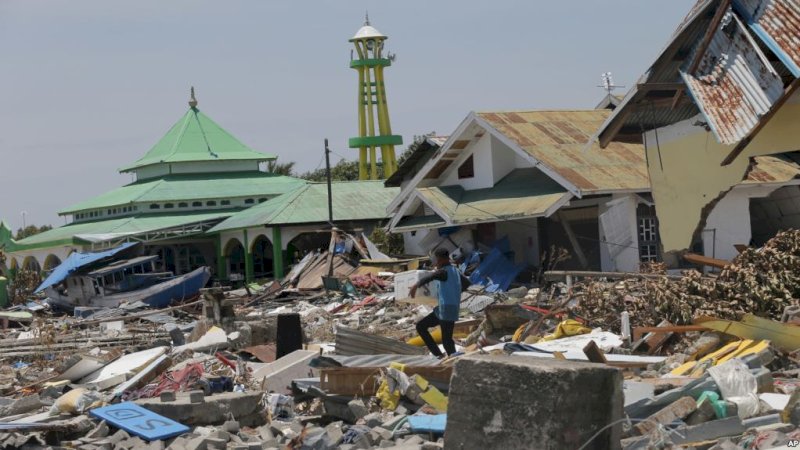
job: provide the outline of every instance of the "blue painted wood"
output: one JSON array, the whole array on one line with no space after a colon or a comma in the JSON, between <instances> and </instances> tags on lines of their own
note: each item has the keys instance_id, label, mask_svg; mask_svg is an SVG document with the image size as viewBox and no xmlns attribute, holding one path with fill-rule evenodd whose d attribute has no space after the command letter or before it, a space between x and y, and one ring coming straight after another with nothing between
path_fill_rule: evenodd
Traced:
<instances>
[{"instance_id":1,"label":"blue painted wood","mask_svg":"<svg viewBox=\"0 0 800 450\"><path fill-rule=\"evenodd\" d=\"M99 419L104 420L109 424L148 441L167 439L188 432L190 428L173 420L152 412L132 402L124 402L117 404L91 410L90 414Z\"/></svg>"},{"instance_id":2,"label":"blue painted wood","mask_svg":"<svg viewBox=\"0 0 800 450\"><path fill-rule=\"evenodd\" d=\"M447 414L425 415L416 415L408 416L408 421L412 431L416 433L425 433L444 434L447 418Z\"/></svg>"}]
</instances>

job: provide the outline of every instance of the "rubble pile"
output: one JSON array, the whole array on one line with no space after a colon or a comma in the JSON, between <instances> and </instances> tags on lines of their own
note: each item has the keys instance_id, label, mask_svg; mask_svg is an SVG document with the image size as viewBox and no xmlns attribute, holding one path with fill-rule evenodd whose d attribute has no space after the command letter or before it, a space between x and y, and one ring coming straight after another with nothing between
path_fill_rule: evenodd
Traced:
<instances>
[{"instance_id":1,"label":"rubble pile","mask_svg":"<svg viewBox=\"0 0 800 450\"><path fill-rule=\"evenodd\" d=\"M760 248L747 248L714 278L705 276L695 270L687 270L680 279L661 277L650 279L627 279L617 282L604 282L593 279L576 285L573 289L573 294L580 297L580 301L574 309L574 313L595 325L615 329L619 329L619 311L628 311L635 326L655 326L663 319L675 324L689 324L695 317L709 316L736 320L749 313L780 320L786 307L797 303L800 298L800 279L797 275L800 271L800 230L782 231Z\"/></svg>"},{"instance_id":2,"label":"rubble pile","mask_svg":"<svg viewBox=\"0 0 800 450\"><path fill-rule=\"evenodd\" d=\"M402 293L419 273L392 261L374 267L311 253L285 279L239 289L205 288L201 297L158 310L137 302L114 308L77 307L68 315L35 298L0 312L5 326L0 332L0 448L157 449L272 449L445 448L445 441L466 448L657 448L751 449L800 438L800 339L797 268L800 233L784 232L760 249L748 249L715 278L692 271L670 276L658 265L613 279L599 275L540 285L516 285L493 292L477 284L462 292L460 320L453 327L458 353L439 359L431 355L416 331L416 323L431 312L437 300L424 293L413 299ZM328 259L335 269L333 277L324 276ZM438 344L443 336L438 328L431 333Z\"/></svg>"}]
</instances>

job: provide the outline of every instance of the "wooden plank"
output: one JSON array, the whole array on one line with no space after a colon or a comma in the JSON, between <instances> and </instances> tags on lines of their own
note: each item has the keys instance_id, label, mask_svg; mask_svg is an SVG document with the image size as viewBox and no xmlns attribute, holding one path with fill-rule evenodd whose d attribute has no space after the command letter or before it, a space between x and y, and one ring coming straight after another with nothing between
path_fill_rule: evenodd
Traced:
<instances>
[{"instance_id":1,"label":"wooden plank","mask_svg":"<svg viewBox=\"0 0 800 450\"><path fill-rule=\"evenodd\" d=\"M698 68L703 56L708 48L715 33L731 2L730 0L722 0L710 23L696 52L691 62L687 71L688 74L693 74Z\"/></svg>"},{"instance_id":2,"label":"wooden plank","mask_svg":"<svg viewBox=\"0 0 800 450\"><path fill-rule=\"evenodd\" d=\"M639 340L645 333L681 333L693 331L704 331L709 329L701 325L669 325L667 326L645 327L634 327L633 334L634 340Z\"/></svg>"},{"instance_id":3,"label":"wooden plank","mask_svg":"<svg viewBox=\"0 0 800 450\"><path fill-rule=\"evenodd\" d=\"M607 364L608 362L605 357L604 353L597 345L594 340L590 340L587 344L583 349L584 354L586 355L590 362L597 363Z\"/></svg>"},{"instance_id":4,"label":"wooden plank","mask_svg":"<svg viewBox=\"0 0 800 450\"><path fill-rule=\"evenodd\" d=\"M707 256L691 253L687 253L682 256L686 261L695 264L717 268L723 269L732 263L730 261L708 257Z\"/></svg>"},{"instance_id":5,"label":"wooden plank","mask_svg":"<svg viewBox=\"0 0 800 450\"><path fill-rule=\"evenodd\" d=\"M570 225L568 219L567 221L560 210L557 215L568 238L579 261L582 268L586 269L588 266L588 261Z\"/></svg>"}]
</instances>

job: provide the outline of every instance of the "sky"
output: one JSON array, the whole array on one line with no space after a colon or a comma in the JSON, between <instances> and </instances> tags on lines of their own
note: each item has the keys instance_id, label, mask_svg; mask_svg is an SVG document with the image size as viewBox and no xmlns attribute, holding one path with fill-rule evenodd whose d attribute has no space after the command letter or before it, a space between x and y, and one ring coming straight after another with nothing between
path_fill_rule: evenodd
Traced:
<instances>
[{"instance_id":1,"label":"sky","mask_svg":"<svg viewBox=\"0 0 800 450\"><path fill-rule=\"evenodd\" d=\"M471 111L592 108L605 94L599 86L601 73L611 71L616 84L630 87L654 60L695 0L580 0L558 1L522 0L282 0L140 0L127 2L102 0L0 0L0 218L16 228L25 223L63 225L56 211L132 181L130 174L119 174L116 169L141 157L186 112L189 86L195 86L200 109L252 149L278 155L281 162L295 161L300 172L321 167L324 138L329 138L335 162L343 157L353 160L356 151L347 148L347 138L357 134L356 72L349 68L351 38L361 25L368 9L372 25L389 37L385 48L398 56L386 73L387 94L393 131L410 143L414 136L432 132L448 135Z\"/></svg>"}]
</instances>

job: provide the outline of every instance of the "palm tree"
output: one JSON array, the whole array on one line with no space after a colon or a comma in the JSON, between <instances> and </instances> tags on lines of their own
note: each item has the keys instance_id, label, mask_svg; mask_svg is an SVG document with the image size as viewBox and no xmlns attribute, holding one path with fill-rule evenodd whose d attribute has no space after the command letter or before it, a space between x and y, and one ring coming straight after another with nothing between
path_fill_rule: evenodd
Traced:
<instances>
[{"instance_id":1,"label":"palm tree","mask_svg":"<svg viewBox=\"0 0 800 450\"><path fill-rule=\"evenodd\" d=\"M277 160L278 159L267 161L267 171L273 174L279 175L290 176L294 176L293 169L296 162L278 163Z\"/></svg>"}]
</instances>

